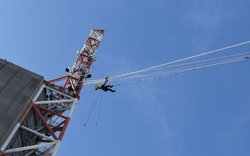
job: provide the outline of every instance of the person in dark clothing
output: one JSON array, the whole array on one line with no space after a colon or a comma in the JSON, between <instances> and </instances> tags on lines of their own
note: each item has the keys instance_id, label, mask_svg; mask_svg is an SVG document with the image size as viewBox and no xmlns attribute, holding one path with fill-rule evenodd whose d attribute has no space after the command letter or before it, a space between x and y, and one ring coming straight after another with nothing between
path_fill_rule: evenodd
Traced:
<instances>
[{"instance_id":1,"label":"person in dark clothing","mask_svg":"<svg viewBox=\"0 0 250 156\"><path fill-rule=\"evenodd\" d=\"M106 77L105 80L104 84L100 86L100 84L99 83L95 85L95 88L96 90L101 89L106 92L107 91L114 92L116 91L112 89L113 87L113 85L106 85L108 81L108 77Z\"/></svg>"}]
</instances>

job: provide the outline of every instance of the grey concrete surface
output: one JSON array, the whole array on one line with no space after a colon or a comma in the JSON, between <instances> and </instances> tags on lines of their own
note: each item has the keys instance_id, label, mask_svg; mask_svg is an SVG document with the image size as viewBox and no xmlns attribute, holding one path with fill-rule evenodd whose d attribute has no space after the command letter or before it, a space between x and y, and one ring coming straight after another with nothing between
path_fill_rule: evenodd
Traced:
<instances>
[{"instance_id":1,"label":"grey concrete surface","mask_svg":"<svg viewBox=\"0 0 250 156\"><path fill-rule=\"evenodd\" d=\"M27 108L30 104L32 99L44 81L43 77L39 75L18 66L4 60L0 58L0 148L13 128L20 119L23 113Z\"/></svg>"}]
</instances>

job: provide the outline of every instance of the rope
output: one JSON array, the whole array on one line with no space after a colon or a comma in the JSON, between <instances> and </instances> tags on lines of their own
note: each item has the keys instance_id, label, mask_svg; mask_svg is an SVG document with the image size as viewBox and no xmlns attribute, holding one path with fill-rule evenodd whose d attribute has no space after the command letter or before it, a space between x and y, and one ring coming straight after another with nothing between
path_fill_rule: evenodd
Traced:
<instances>
[{"instance_id":1,"label":"rope","mask_svg":"<svg viewBox=\"0 0 250 156\"><path fill-rule=\"evenodd\" d=\"M186 71L196 70L209 67L214 66L230 63L246 60L247 59L242 59L240 60L234 60L223 62L222 62L211 64L201 66L190 68L185 69L181 70L177 70L169 72L164 73L160 73L160 74L149 77L142 78L137 80L130 81L118 84L118 85L122 85L129 84L137 83L149 80L162 78L165 77L174 75L182 73Z\"/></svg>"},{"instance_id":2,"label":"rope","mask_svg":"<svg viewBox=\"0 0 250 156\"><path fill-rule=\"evenodd\" d=\"M202 63L206 62L219 60L226 59L230 58L230 57L234 58L239 57L244 57L245 59L249 57L247 56L250 55L250 52L246 52L248 53L243 53L232 55L225 56L213 58L201 60L190 62L179 64L174 65L170 66L167 66L163 68L157 69L157 68L150 71L155 71L164 69L169 68L179 67L181 66L193 64Z\"/></svg>"},{"instance_id":3,"label":"rope","mask_svg":"<svg viewBox=\"0 0 250 156\"><path fill-rule=\"evenodd\" d=\"M85 94L89 94L95 92L97 90L93 89L89 89L91 90L85 90L82 92L81 93Z\"/></svg>"},{"instance_id":4,"label":"rope","mask_svg":"<svg viewBox=\"0 0 250 156\"><path fill-rule=\"evenodd\" d=\"M98 113L97 117L96 126L98 125L100 117L101 109L102 99L103 95L102 97L103 93L102 91L101 94L101 95L98 107Z\"/></svg>"},{"instance_id":5,"label":"rope","mask_svg":"<svg viewBox=\"0 0 250 156\"><path fill-rule=\"evenodd\" d=\"M122 78L126 78L126 76L138 74L140 73L152 71L158 68L166 67L172 64L175 64L184 61L188 60L202 56L208 55L214 53L229 49L244 45L250 43L250 41L246 41L241 43L240 43L229 46L228 46L221 48L209 51L199 54L195 55L180 59L173 61L158 65L143 69L128 73L114 76L110 78L110 81L117 80L115 79ZM95 80L91 80L86 83L84 85L97 83L104 82L104 79L99 79Z\"/></svg>"},{"instance_id":6,"label":"rope","mask_svg":"<svg viewBox=\"0 0 250 156\"><path fill-rule=\"evenodd\" d=\"M225 56L207 59L206 59L178 64L170 66L163 67L158 69L157 68L147 71L147 73L140 73L125 77L115 78L111 78L111 81L134 81L134 79L138 79L141 78L141 79L150 77L160 75L163 73L171 74L171 75L176 72L178 72L184 69L185 70L191 68L192 70L200 67L201 65L203 68L208 67L223 64L230 63L238 61L248 60L250 57L250 52L246 52L248 53L243 53ZM86 82L85 85L90 84L96 83L100 83L100 82L105 79L101 79L97 80L94 80ZM117 85L121 84L119 83L120 84L115 84Z\"/></svg>"},{"instance_id":7,"label":"rope","mask_svg":"<svg viewBox=\"0 0 250 156\"><path fill-rule=\"evenodd\" d=\"M93 105L92 106L91 110L90 111L84 124L84 126L87 126L87 124L91 115L92 115L94 109L96 105L101 94L101 91L99 91L99 93Z\"/></svg>"},{"instance_id":8,"label":"rope","mask_svg":"<svg viewBox=\"0 0 250 156\"><path fill-rule=\"evenodd\" d=\"M223 64L227 63L231 63L231 61L240 61L245 60L247 55L249 55L250 57L250 53L242 53L244 54L233 55L224 57L220 57L211 59L204 60L191 62L183 64L177 65L175 67L177 67L182 66L184 67L181 68L176 70L179 70L183 68L194 67L200 66L208 64L213 64L217 62L219 63L220 62ZM143 77L147 76L150 74L146 75L145 74L143 75L137 75L132 77L128 77L127 79L131 79ZM157 75L159 74L156 72L152 74L150 75ZM188 66L184 66L182 65L190 65ZM174 67L174 66L171 66L173 67ZM160 71L159 69L158 73L159 71Z\"/></svg>"},{"instance_id":9,"label":"rope","mask_svg":"<svg viewBox=\"0 0 250 156\"><path fill-rule=\"evenodd\" d=\"M199 54L184 58L173 61L166 63L154 66L140 70L139 70L132 72L124 74L119 75L112 77L115 79L121 77L142 72L156 68L160 67L165 66L176 63L183 61L189 60L195 58L202 56L203 56L214 53L229 49L237 47L242 45L249 44L250 42L250 41L246 41L241 43L240 43L229 46L228 46L221 48L210 51L209 51Z\"/></svg>"}]
</instances>

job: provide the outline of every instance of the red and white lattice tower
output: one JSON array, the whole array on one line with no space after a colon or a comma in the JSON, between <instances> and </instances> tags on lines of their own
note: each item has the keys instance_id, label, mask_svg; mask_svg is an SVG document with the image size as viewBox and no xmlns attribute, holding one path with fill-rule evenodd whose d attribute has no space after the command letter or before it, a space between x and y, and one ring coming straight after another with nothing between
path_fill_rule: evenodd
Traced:
<instances>
[{"instance_id":1,"label":"red and white lattice tower","mask_svg":"<svg viewBox=\"0 0 250 156\"><path fill-rule=\"evenodd\" d=\"M0 145L0 156L24 156L49 155L54 156L57 152L75 108L75 106L80 97L81 90L85 81L89 76L90 65L95 61L96 52L104 33L104 30L100 30L92 29L82 49L77 54L76 60L71 68L66 68L69 74L65 76L51 80L43 82L32 98L32 100L29 105L22 114L13 128L4 141L2 145Z\"/></svg>"}]
</instances>

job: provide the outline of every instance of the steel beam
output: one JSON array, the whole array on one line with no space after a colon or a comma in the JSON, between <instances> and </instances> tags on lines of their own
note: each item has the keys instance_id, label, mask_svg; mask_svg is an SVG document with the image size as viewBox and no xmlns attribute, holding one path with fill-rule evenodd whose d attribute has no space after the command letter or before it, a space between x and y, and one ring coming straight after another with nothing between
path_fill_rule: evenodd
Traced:
<instances>
[{"instance_id":1,"label":"steel beam","mask_svg":"<svg viewBox=\"0 0 250 156\"><path fill-rule=\"evenodd\" d=\"M36 131L31 129L24 126L20 126L21 128L34 134L47 139L53 142L57 140L55 140L47 136Z\"/></svg>"},{"instance_id":2,"label":"steel beam","mask_svg":"<svg viewBox=\"0 0 250 156\"><path fill-rule=\"evenodd\" d=\"M44 104L48 104L61 103L68 102L72 102L75 100L73 99L67 99L65 100L58 100L44 101L37 101L34 103L40 105Z\"/></svg>"},{"instance_id":3,"label":"steel beam","mask_svg":"<svg viewBox=\"0 0 250 156\"><path fill-rule=\"evenodd\" d=\"M43 143L36 145L29 146L17 148L11 149L5 151L3 152L7 154L12 153L19 152L27 150L39 149L37 148L52 146L56 144L56 142L51 142L53 143Z\"/></svg>"}]
</instances>

